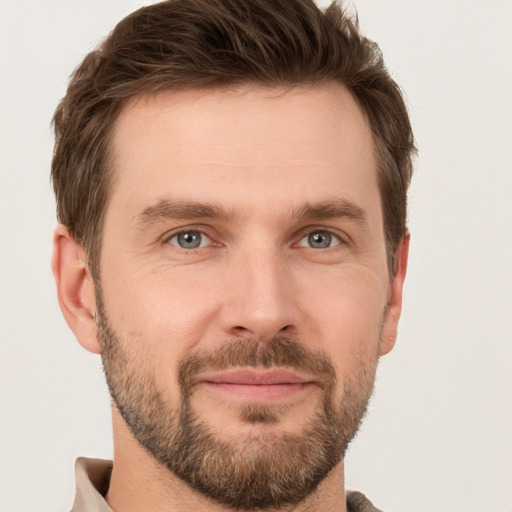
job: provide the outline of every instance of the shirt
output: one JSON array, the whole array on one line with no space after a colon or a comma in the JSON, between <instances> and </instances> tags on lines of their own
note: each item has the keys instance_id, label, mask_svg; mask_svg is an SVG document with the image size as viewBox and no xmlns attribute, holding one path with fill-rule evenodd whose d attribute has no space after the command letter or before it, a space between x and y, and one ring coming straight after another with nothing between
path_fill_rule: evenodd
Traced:
<instances>
[{"instance_id":1,"label":"shirt","mask_svg":"<svg viewBox=\"0 0 512 512\"><path fill-rule=\"evenodd\" d=\"M71 512L113 512L106 502L104 498L108 490L113 465L112 461L97 459L93 459L81 457L77 459L75 467L76 485L76 493L74 503ZM349 491L347 494L347 506L348 512L383 512L373 506L371 502L360 492Z\"/></svg>"}]
</instances>

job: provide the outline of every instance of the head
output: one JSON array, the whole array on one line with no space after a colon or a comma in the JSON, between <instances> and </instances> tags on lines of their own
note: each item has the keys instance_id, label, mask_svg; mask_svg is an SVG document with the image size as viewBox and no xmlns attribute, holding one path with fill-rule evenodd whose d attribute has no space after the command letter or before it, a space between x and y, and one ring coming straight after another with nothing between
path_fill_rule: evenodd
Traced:
<instances>
[{"instance_id":1,"label":"head","mask_svg":"<svg viewBox=\"0 0 512 512\"><path fill-rule=\"evenodd\" d=\"M209 498L237 508L278 506L304 500L338 465L363 416L371 394L378 358L392 348L396 335L407 256L406 195L412 171L413 137L401 93L387 72L377 46L359 33L357 25L334 4L323 13L310 1L174 0L146 7L126 17L76 71L55 116L56 143L52 174L61 226L56 233L54 264L63 312L82 345L101 354L115 410L125 429L163 468Z\"/></svg>"},{"instance_id":2,"label":"head","mask_svg":"<svg viewBox=\"0 0 512 512\"><path fill-rule=\"evenodd\" d=\"M374 140L389 267L392 276L394 253L406 230L407 192L412 174L413 136L406 108L399 88L388 73L378 46L360 33L356 21L345 15L337 3L320 13L313 1L276 2L259 0L249 2L198 0L180 0L164 2L140 9L121 21L105 41L85 58L73 75L66 95L58 106L54 119L56 142L52 167L52 179L57 200L58 220L68 227L73 238L85 248L90 269L98 273L104 215L116 177L116 168L111 157L111 140L114 124L120 112L130 99L164 91L203 90L248 85L288 87L322 85L330 82L340 84L349 91L367 118Z\"/></svg>"}]
</instances>

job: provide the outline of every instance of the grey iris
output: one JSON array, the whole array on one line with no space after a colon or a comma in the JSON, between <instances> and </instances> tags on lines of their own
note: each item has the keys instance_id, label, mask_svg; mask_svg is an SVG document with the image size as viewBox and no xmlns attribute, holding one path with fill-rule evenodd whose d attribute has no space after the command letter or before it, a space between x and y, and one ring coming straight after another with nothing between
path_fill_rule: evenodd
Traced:
<instances>
[{"instance_id":1,"label":"grey iris","mask_svg":"<svg viewBox=\"0 0 512 512\"><path fill-rule=\"evenodd\" d=\"M180 247L187 249L191 249L198 248L201 244L201 234L197 232L184 232L177 235L177 241Z\"/></svg>"},{"instance_id":2,"label":"grey iris","mask_svg":"<svg viewBox=\"0 0 512 512\"><path fill-rule=\"evenodd\" d=\"M319 231L321 232L317 232L311 233L308 237L308 241L309 245L313 248L326 248L330 247L332 239L332 235L327 232Z\"/></svg>"}]
</instances>

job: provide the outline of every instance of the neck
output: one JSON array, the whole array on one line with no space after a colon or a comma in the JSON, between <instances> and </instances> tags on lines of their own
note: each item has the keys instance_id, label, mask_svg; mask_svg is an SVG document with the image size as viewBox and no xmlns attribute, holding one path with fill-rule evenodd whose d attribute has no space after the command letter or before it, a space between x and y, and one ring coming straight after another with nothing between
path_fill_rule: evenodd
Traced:
<instances>
[{"instance_id":1,"label":"neck","mask_svg":"<svg viewBox=\"0 0 512 512\"><path fill-rule=\"evenodd\" d=\"M232 512L231 508L213 502L189 486L164 467L135 440L116 408L113 407L114 453L114 462L110 486L106 499L107 503L114 512L134 512L142 510L150 510L154 512L175 511L180 512L200 510L206 512ZM309 509L325 512L346 512L343 463L341 461L330 473L307 499L299 504L278 509L272 508L272 512L284 511L304 512Z\"/></svg>"}]
</instances>

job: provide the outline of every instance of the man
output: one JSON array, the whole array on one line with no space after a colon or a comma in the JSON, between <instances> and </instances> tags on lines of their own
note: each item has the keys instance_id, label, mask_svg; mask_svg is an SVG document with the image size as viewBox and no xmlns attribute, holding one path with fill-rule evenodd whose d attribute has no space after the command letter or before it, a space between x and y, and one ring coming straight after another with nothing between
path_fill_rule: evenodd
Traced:
<instances>
[{"instance_id":1,"label":"man","mask_svg":"<svg viewBox=\"0 0 512 512\"><path fill-rule=\"evenodd\" d=\"M113 404L114 462L78 459L75 511L253 510L377 511L362 494L345 492L343 458L363 416L372 391L377 363L395 344L407 261L406 194L412 173L413 135L399 88L388 75L378 49L335 4L323 13L310 0L174 0L143 8L124 19L97 50L88 55L76 71L55 116L56 144L52 172L60 225L55 232L53 266L61 309L80 344L101 356Z\"/></svg>"}]
</instances>

